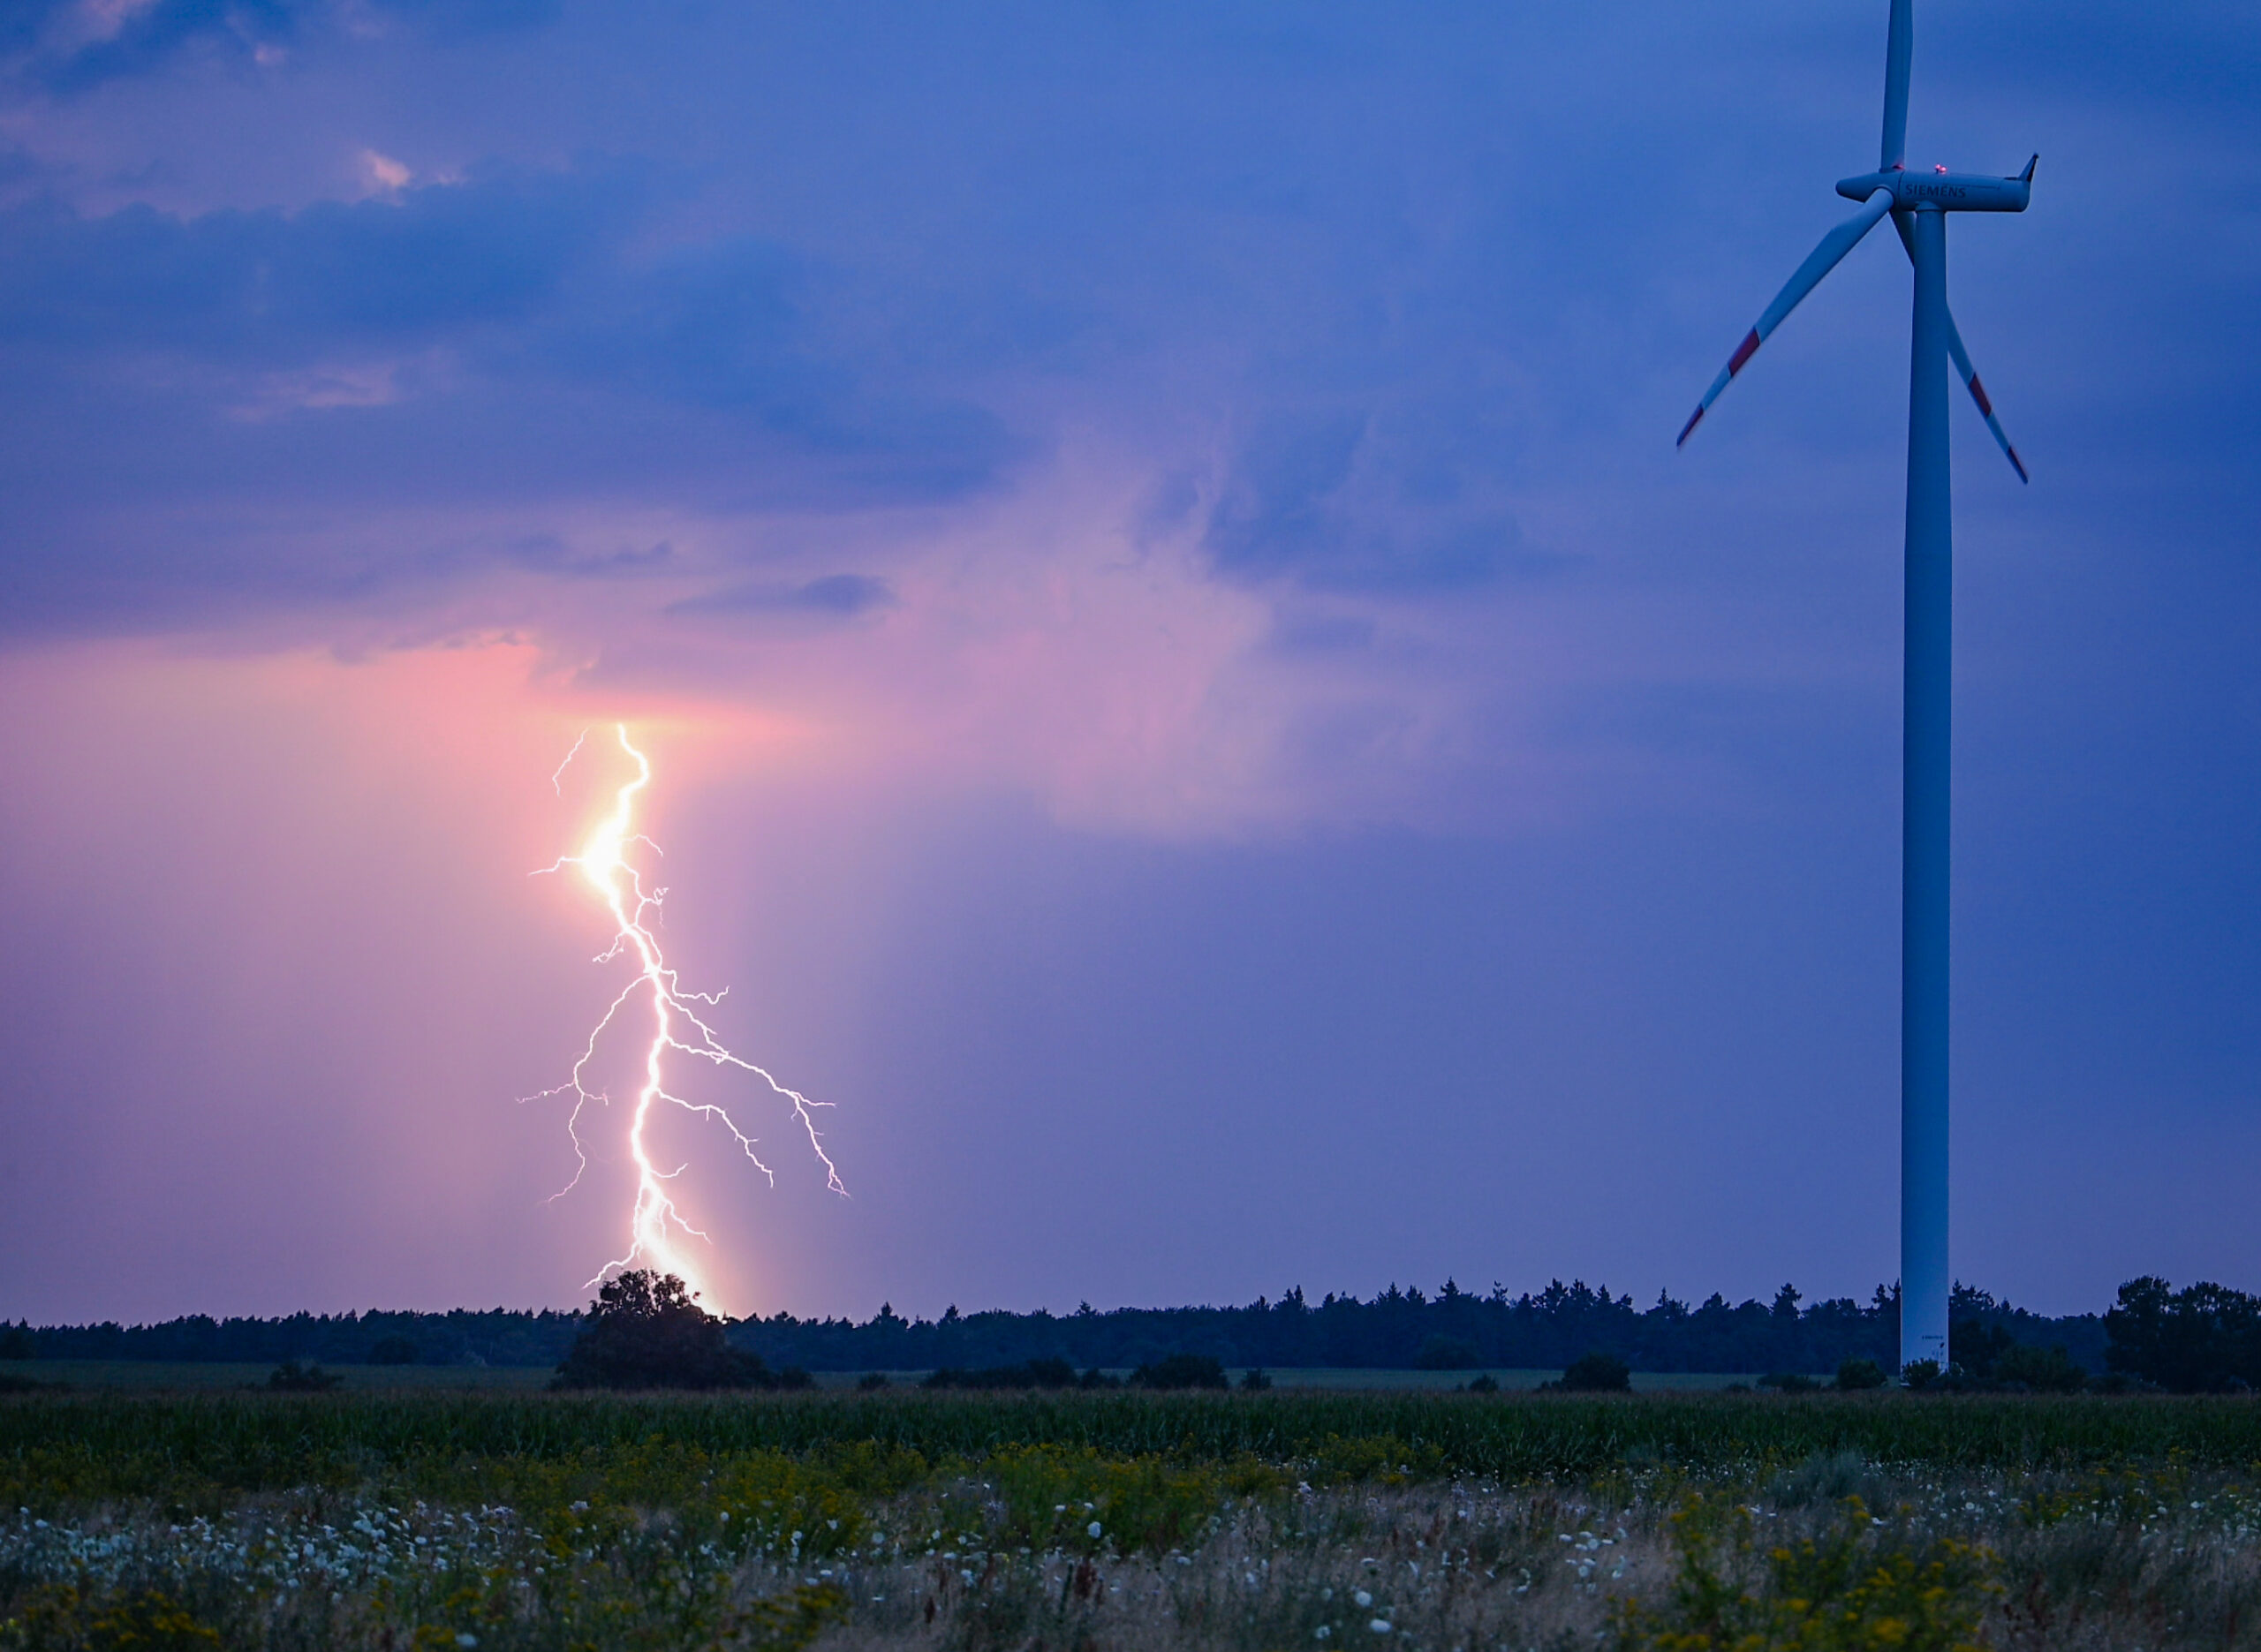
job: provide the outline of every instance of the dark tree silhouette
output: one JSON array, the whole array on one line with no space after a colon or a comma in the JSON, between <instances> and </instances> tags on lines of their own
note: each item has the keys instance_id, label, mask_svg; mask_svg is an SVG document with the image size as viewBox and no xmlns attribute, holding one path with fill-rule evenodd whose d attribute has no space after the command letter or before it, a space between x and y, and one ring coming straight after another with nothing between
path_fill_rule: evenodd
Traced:
<instances>
[{"instance_id":1,"label":"dark tree silhouette","mask_svg":"<svg viewBox=\"0 0 2261 1652\"><path fill-rule=\"evenodd\" d=\"M585 1318L583 1330L557 1369L552 1387L628 1389L677 1388L707 1390L778 1387L779 1378L757 1354L727 1346L722 1322L701 1309L679 1277L631 1269L601 1286Z\"/></svg>"},{"instance_id":2,"label":"dark tree silhouette","mask_svg":"<svg viewBox=\"0 0 2261 1652\"><path fill-rule=\"evenodd\" d=\"M2176 1292L2166 1279L2146 1275L2120 1286L2117 1305L2106 1315L2109 1368L2177 1392L2235 1391L2261 1385L2261 1298L2210 1282L2200 1282Z\"/></svg>"}]
</instances>

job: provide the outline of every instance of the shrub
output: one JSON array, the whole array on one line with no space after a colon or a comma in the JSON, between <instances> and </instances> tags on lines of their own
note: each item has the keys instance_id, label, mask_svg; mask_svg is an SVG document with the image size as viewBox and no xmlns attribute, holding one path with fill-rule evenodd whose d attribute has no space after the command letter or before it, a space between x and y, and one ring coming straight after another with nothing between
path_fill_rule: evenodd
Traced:
<instances>
[{"instance_id":1,"label":"shrub","mask_svg":"<svg viewBox=\"0 0 2261 1652\"><path fill-rule=\"evenodd\" d=\"M1223 1389L1230 1385L1221 1362L1212 1356L1186 1354L1177 1354L1137 1368L1130 1379L1132 1385L1154 1390L1178 1390L1196 1388Z\"/></svg>"},{"instance_id":2,"label":"shrub","mask_svg":"<svg viewBox=\"0 0 2261 1652\"><path fill-rule=\"evenodd\" d=\"M1949 1338L1948 1373L1958 1374L1967 1381L1989 1382L1995 1378L1997 1362L2015 1345L2008 1331L1998 1324L1990 1326L1973 1317L1952 1321Z\"/></svg>"},{"instance_id":3,"label":"shrub","mask_svg":"<svg viewBox=\"0 0 2261 1652\"><path fill-rule=\"evenodd\" d=\"M1803 1373L1788 1372L1773 1372L1762 1376L1758 1382L1757 1387L1785 1393L1814 1392L1822 1386L1818 1380Z\"/></svg>"},{"instance_id":4,"label":"shrub","mask_svg":"<svg viewBox=\"0 0 2261 1652\"><path fill-rule=\"evenodd\" d=\"M21 1597L0 1630L10 1648L95 1648L108 1652L219 1652L226 1643L219 1631L165 1595L142 1587L111 1595L95 1588L72 1583L42 1585Z\"/></svg>"},{"instance_id":5,"label":"shrub","mask_svg":"<svg viewBox=\"0 0 2261 1652\"><path fill-rule=\"evenodd\" d=\"M890 1385L890 1379L885 1372L867 1372L860 1377L855 1386L859 1392L872 1392L888 1389Z\"/></svg>"},{"instance_id":6,"label":"shrub","mask_svg":"<svg viewBox=\"0 0 2261 1652\"><path fill-rule=\"evenodd\" d=\"M1463 1392L1487 1394L1495 1393L1500 1391L1500 1384L1486 1372L1478 1376L1463 1385Z\"/></svg>"},{"instance_id":7,"label":"shrub","mask_svg":"<svg viewBox=\"0 0 2261 1652\"><path fill-rule=\"evenodd\" d=\"M1921 1390L1932 1385L1940 1378L1942 1373L1937 1362L1926 1359L1911 1362L1902 1366L1900 1375L1903 1383L1909 1390Z\"/></svg>"},{"instance_id":8,"label":"shrub","mask_svg":"<svg viewBox=\"0 0 2261 1652\"><path fill-rule=\"evenodd\" d=\"M1476 1344L1464 1339L1444 1335L1431 1335L1424 1342L1414 1361L1415 1369L1428 1370L1466 1370L1478 1369L1483 1362L1481 1352Z\"/></svg>"},{"instance_id":9,"label":"shrub","mask_svg":"<svg viewBox=\"0 0 2261 1652\"><path fill-rule=\"evenodd\" d=\"M757 1354L728 1346L722 1322L699 1308L679 1277L632 1269L603 1285L588 1310L584 1327L557 1369L553 1388L679 1389L776 1388L780 1383Z\"/></svg>"},{"instance_id":10,"label":"shrub","mask_svg":"<svg viewBox=\"0 0 2261 1652\"><path fill-rule=\"evenodd\" d=\"M2087 1372L2076 1363L2061 1345L2045 1350L2029 1345L2013 1345L1994 1362L1993 1377L1998 1384L2021 1386L2032 1392L2050 1393L2080 1392L2087 1384Z\"/></svg>"},{"instance_id":11,"label":"shrub","mask_svg":"<svg viewBox=\"0 0 2261 1652\"><path fill-rule=\"evenodd\" d=\"M1928 1652L1976 1652L1985 1612L1999 1591L1992 1553L1949 1536L1924 1540L1896 1531L1879 1531L1858 1497L1845 1499L1841 1516L1819 1535L1794 1543L1760 1539L1751 1510L1726 1498L1690 1498L1672 1519L1680 1562L1672 1597L1659 1609L1628 1601L1617 1610L1618 1646L1626 1652L1698 1652L1705 1648L1797 1648L1799 1652L1859 1652L1888 1647Z\"/></svg>"},{"instance_id":12,"label":"shrub","mask_svg":"<svg viewBox=\"0 0 2261 1652\"><path fill-rule=\"evenodd\" d=\"M1540 1385L1543 1391L1571 1392L1630 1392L1630 1369L1623 1361L1603 1351L1590 1351L1567 1369L1559 1380Z\"/></svg>"},{"instance_id":13,"label":"shrub","mask_svg":"<svg viewBox=\"0 0 2261 1652\"><path fill-rule=\"evenodd\" d=\"M1120 1379L1098 1367L1085 1369L1078 1380L1078 1386L1085 1390L1093 1390L1115 1388L1123 1385Z\"/></svg>"},{"instance_id":14,"label":"shrub","mask_svg":"<svg viewBox=\"0 0 2261 1652\"><path fill-rule=\"evenodd\" d=\"M342 1380L338 1376L323 1371L319 1363L302 1364L295 1360L288 1360L277 1366L269 1376L266 1385L271 1391L298 1392L320 1392L337 1388Z\"/></svg>"},{"instance_id":15,"label":"shrub","mask_svg":"<svg viewBox=\"0 0 2261 1652\"><path fill-rule=\"evenodd\" d=\"M1876 1361L1857 1357L1849 1357L1841 1363L1833 1384L1837 1390L1849 1392L1879 1389L1886 1385L1888 1379L1881 1367Z\"/></svg>"},{"instance_id":16,"label":"shrub","mask_svg":"<svg viewBox=\"0 0 2261 1652\"><path fill-rule=\"evenodd\" d=\"M394 1334L382 1338L371 1346L366 1357L368 1364L388 1366L405 1366L415 1363L419 1357L419 1349L413 1340L405 1335Z\"/></svg>"},{"instance_id":17,"label":"shrub","mask_svg":"<svg viewBox=\"0 0 2261 1652\"><path fill-rule=\"evenodd\" d=\"M1238 1384L1241 1391L1252 1392L1269 1391L1274 1385L1267 1373L1260 1368L1251 1368L1244 1373Z\"/></svg>"}]
</instances>

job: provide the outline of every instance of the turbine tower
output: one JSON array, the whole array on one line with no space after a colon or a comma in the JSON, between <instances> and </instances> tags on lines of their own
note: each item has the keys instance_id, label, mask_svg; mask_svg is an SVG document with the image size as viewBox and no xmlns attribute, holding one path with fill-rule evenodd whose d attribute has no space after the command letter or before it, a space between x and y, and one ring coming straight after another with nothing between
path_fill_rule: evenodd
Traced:
<instances>
[{"instance_id":1,"label":"turbine tower","mask_svg":"<svg viewBox=\"0 0 2261 1652\"><path fill-rule=\"evenodd\" d=\"M1946 305L1946 219L1952 211L2022 212L2028 206L2037 157L2015 178L1907 170L1905 136L1912 41L1910 0L1891 0L1880 159L1878 170L1839 181L1835 189L1862 208L1826 235L1744 337L1679 435L1682 445L1775 327L1888 214L1913 265L1913 308L1904 554L1902 1090L1901 1362L1948 1363L1948 975L1952 564L1947 368L1950 359L2022 482L2027 471L2000 426Z\"/></svg>"}]
</instances>

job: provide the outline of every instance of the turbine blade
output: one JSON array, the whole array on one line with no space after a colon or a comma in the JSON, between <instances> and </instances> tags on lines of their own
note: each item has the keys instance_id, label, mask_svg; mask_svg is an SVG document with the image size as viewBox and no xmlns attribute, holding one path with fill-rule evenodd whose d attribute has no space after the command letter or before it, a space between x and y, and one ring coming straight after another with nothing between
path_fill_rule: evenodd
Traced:
<instances>
[{"instance_id":1,"label":"turbine blade","mask_svg":"<svg viewBox=\"0 0 2261 1652\"><path fill-rule=\"evenodd\" d=\"M1968 354L1950 313L1947 316L1947 341L1951 358L1985 421L2023 483L2030 482L2025 467L2005 432Z\"/></svg>"},{"instance_id":2,"label":"turbine blade","mask_svg":"<svg viewBox=\"0 0 2261 1652\"><path fill-rule=\"evenodd\" d=\"M1888 171L1903 166L1912 47L1911 0L1891 0L1886 72L1886 86L1879 168Z\"/></svg>"},{"instance_id":3,"label":"turbine blade","mask_svg":"<svg viewBox=\"0 0 2261 1652\"><path fill-rule=\"evenodd\" d=\"M1950 311L1947 317L1947 336L1951 358L1988 427L2023 483L2030 483L2030 476L1993 410L1993 404L1973 365ZM1914 255L1905 214L1894 213L1894 222L1912 261Z\"/></svg>"},{"instance_id":4,"label":"turbine blade","mask_svg":"<svg viewBox=\"0 0 2261 1652\"><path fill-rule=\"evenodd\" d=\"M1769 305L1709 388L1675 441L1683 446L1712 404L1765 340L1795 308L1892 207L1892 192L1879 187L1855 215L1829 231Z\"/></svg>"}]
</instances>

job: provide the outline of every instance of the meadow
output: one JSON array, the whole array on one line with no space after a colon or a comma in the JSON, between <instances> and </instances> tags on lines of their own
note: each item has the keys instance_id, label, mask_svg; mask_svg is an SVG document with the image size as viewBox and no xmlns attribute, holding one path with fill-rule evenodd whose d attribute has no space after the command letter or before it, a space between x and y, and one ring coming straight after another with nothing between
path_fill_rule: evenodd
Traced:
<instances>
[{"instance_id":1,"label":"meadow","mask_svg":"<svg viewBox=\"0 0 2261 1652\"><path fill-rule=\"evenodd\" d=\"M29 1648L1691 1648L2261 1647L2261 1403L2247 1398L1704 1394L1485 1395L1419 1390L1008 1395L833 1391L752 1397L558 1395L490 1385L288 1393L86 1388L0 1399L0 1646Z\"/></svg>"}]
</instances>

